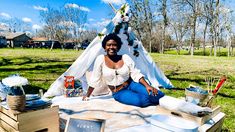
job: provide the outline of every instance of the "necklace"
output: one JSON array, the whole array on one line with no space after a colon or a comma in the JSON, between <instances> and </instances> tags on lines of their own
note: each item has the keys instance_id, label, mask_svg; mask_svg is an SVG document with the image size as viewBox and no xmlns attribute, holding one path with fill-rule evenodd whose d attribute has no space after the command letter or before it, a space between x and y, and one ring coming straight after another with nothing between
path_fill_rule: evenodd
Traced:
<instances>
[{"instance_id":1,"label":"necklace","mask_svg":"<svg viewBox=\"0 0 235 132\"><path fill-rule=\"evenodd\" d=\"M118 72L117 74L117 69L115 69L115 92L116 90L117 78Z\"/></svg>"}]
</instances>

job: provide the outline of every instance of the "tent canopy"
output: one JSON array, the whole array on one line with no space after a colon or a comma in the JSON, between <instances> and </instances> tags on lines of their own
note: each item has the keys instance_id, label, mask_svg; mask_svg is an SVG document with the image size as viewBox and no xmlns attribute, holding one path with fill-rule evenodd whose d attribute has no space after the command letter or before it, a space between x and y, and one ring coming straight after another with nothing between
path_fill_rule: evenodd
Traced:
<instances>
[{"instance_id":1,"label":"tent canopy","mask_svg":"<svg viewBox=\"0 0 235 132\"><path fill-rule=\"evenodd\" d=\"M169 80L168 80L164 74L157 66L143 46L140 40L138 40L128 23L129 21L130 13L129 4L124 4L116 13L115 17L110 22L97 36L89 45L86 49L68 69L53 83L51 85L47 92L43 95L46 97L55 96L63 94L65 76L73 76L77 79L81 81L83 89L87 89L87 82L89 79L86 75L87 71L92 72L93 64L97 56L101 54L105 54L104 50L101 43L105 35L115 32L122 39L123 44L118 54L127 54L135 61L137 69L140 69L141 73L145 75L145 77L152 86L157 88L160 87L168 88L172 88L173 86Z\"/></svg>"}]
</instances>

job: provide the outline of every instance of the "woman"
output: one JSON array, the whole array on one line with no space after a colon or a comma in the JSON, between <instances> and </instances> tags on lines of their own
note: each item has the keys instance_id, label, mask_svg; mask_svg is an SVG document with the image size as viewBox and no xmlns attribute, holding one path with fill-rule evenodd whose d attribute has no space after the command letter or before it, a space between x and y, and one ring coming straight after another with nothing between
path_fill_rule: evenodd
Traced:
<instances>
[{"instance_id":1,"label":"woman","mask_svg":"<svg viewBox=\"0 0 235 132\"><path fill-rule=\"evenodd\" d=\"M133 60L126 54L122 55L117 54L121 47L122 43L120 38L115 34L113 33L108 35L104 38L102 42L102 46L107 54L105 55L100 55L96 58L90 82L88 83L89 87L87 93L83 98L83 100L87 100L91 94L94 88L99 88L100 84L103 79L110 89L115 100L123 104L132 105L140 107L146 107L151 105L155 105L159 104L159 99L165 94L149 85L145 80L143 74L141 74L139 70L135 68L135 64Z\"/></svg>"}]
</instances>

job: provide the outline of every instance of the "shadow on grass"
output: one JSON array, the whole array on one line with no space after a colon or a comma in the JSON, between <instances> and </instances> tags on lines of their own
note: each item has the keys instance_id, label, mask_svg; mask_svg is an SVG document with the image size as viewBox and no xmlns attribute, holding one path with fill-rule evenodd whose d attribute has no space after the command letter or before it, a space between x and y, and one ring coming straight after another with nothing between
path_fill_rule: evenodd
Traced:
<instances>
[{"instance_id":1,"label":"shadow on grass","mask_svg":"<svg viewBox=\"0 0 235 132\"><path fill-rule=\"evenodd\" d=\"M228 95L223 93L218 93L217 95L227 98L232 98L230 99L235 98L235 96Z\"/></svg>"},{"instance_id":2,"label":"shadow on grass","mask_svg":"<svg viewBox=\"0 0 235 132\"><path fill-rule=\"evenodd\" d=\"M8 65L12 65L14 63L9 60L11 59L8 59L2 58L2 61L0 61L0 66Z\"/></svg>"},{"instance_id":3,"label":"shadow on grass","mask_svg":"<svg viewBox=\"0 0 235 132\"><path fill-rule=\"evenodd\" d=\"M7 72L16 71L17 70L18 71L33 70L45 70L59 68L67 68L71 65L65 64L59 64L55 65L51 65L41 66L36 66L32 68L25 68L27 67L23 68L0 68L1 71Z\"/></svg>"},{"instance_id":4,"label":"shadow on grass","mask_svg":"<svg viewBox=\"0 0 235 132\"><path fill-rule=\"evenodd\" d=\"M211 73L215 74L213 73L219 73L219 71L215 69L207 69L209 70L197 71L193 71L189 72L189 71L178 73L179 72L176 72L180 70L170 72L169 76L168 74L167 77L169 77L177 75L194 74L203 75L210 75Z\"/></svg>"},{"instance_id":5,"label":"shadow on grass","mask_svg":"<svg viewBox=\"0 0 235 132\"><path fill-rule=\"evenodd\" d=\"M172 81L173 80L174 80L178 82L184 82L182 81L190 82L194 82L198 84L199 85L205 85L205 80L204 79L200 79L188 78L178 78L170 76L167 76L168 79Z\"/></svg>"},{"instance_id":6,"label":"shadow on grass","mask_svg":"<svg viewBox=\"0 0 235 132\"><path fill-rule=\"evenodd\" d=\"M43 63L47 62L45 63L56 62L71 62L71 63L75 61L73 60L69 61L65 60L67 61L56 59L40 58L36 58L24 57L21 57L17 58L13 58L15 59L7 58L9 59L3 58L2 59L1 63L0 61L0 66L15 65L22 65L36 63ZM14 60L22 60L22 62L14 62Z\"/></svg>"}]
</instances>

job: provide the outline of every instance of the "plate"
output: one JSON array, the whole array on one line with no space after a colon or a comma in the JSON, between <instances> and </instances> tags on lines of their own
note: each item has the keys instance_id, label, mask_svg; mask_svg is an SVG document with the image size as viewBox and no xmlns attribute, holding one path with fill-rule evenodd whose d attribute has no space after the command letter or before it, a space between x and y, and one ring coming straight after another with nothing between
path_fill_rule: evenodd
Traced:
<instances>
[{"instance_id":1,"label":"plate","mask_svg":"<svg viewBox=\"0 0 235 132\"><path fill-rule=\"evenodd\" d=\"M26 94L26 101L36 100L40 99L40 96L37 94Z\"/></svg>"},{"instance_id":2,"label":"plate","mask_svg":"<svg viewBox=\"0 0 235 132\"><path fill-rule=\"evenodd\" d=\"M26 109L35 109L48 106L50 103L51 105L51 102L47 100L39 99L35 100L26 101L26 106L25 104Z\"/></svg>"}]
</instances>

